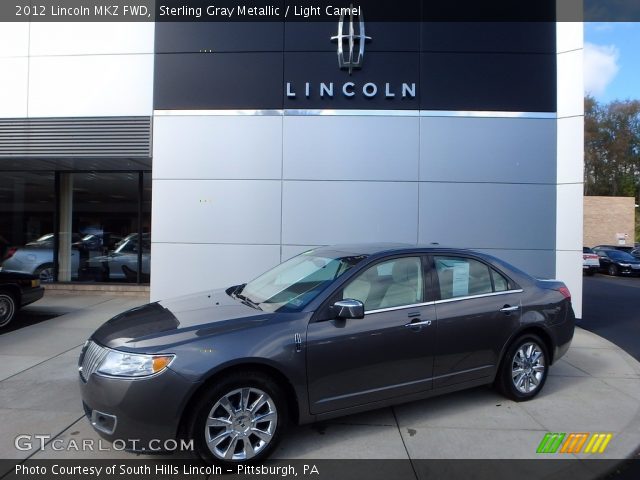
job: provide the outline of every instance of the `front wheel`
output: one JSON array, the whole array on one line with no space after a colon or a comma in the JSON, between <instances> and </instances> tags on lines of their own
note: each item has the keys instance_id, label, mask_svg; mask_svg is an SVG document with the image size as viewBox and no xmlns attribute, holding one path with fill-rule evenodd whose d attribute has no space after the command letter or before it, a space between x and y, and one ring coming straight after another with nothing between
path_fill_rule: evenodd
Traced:
<instances>
[{"instance_id":1,"label":"front wheel","mask_svg":"<svg viewBox=\"0 0 640 480\"><path fill-rule=\"evenodd\" d=\"M618 270L616 266L612 264L608 268L608 272L610 276L617 276L618 274Z\"/></svg>"},{"instance_id":2,"label":"front wheel","mask_svg":"<svg viewBox=\"0 0 640 480\"><path fill-rule=\"evenodd\" d=\"M545 344L537 335L527 334L517 339L509 348L502 363L496 379L496 386L503 395L515 401L527 401L536 396L541 390L547 378L549 357Z\"/></svg>"},{"instance_id":3,"label":"front wheel","mask_svg":"<svg viewBox=\"0 0 640 480\"><path fill-rule=\"evenodd\" d=\"M230 465L262 460L272 452L281 438L287 419L286 399L280 386L267 376L258 372L239 372L217 380L201 397L194 410L195 414L190 423L189 436L194 439L195 449L202 459L210 463L218 463Z\"/></svg>"},{"instance_id":4,"label":"front wheel","mask_svg":"<svg viewBox=\"0 0 640 480\"><path fill-rule=\"evenodd\" d=\"M16 301L13 296L8 293L0 291L0 328L4 327L9 324L14 317L17 309Z\"/></svg>"}]
</instances>

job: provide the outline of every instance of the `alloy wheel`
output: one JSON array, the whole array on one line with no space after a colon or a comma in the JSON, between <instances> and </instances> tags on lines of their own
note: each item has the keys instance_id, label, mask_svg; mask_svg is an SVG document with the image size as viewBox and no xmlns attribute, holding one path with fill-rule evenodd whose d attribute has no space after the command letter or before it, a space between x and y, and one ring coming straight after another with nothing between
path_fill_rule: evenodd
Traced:
<instances>
[{"instance_id":1,"label":"alloy wheel","mask_svg":"<svg viewBox=\"0 0 640 480\"><path fill-rule=\"evenodd\" d=\"M233 461L244 461L249 460L257 455L268 446L273 439L278 422L278 415L274 400L263 390L253 387L245 387L231 391L218 400L207 415L205 426L205 437L207 446L213 455L220 460Z\"/></svg>"},{"instance_id":2,"label":"alloy wheel","mask_svg":"<svg viewBox=\"0 0 640 480\"><path fill-rule=\"evenodd\" d=\"M545 373L545 358L542 348L534 342L528 342L521 345L517 350L513 359L511 373L513 384L518 391L525 394L529 394L537 389L543 380Z\"/></svg>"},{"instance_id":3,"label":"alloy wheel","mask_svg":"<svg viewBox=\"0 0 640 480\"><path fill-rule=\"evenodd\" d=\"M9 323L13 317L15 313L15 303L12 297L6 294L0 294L0 327L2 327Z\"/></svg>"}]
</instances>

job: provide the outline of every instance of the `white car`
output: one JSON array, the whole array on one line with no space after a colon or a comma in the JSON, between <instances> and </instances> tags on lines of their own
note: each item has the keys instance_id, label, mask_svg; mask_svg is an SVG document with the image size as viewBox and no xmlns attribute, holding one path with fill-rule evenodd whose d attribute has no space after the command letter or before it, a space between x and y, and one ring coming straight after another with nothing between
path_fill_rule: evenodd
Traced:
<instances>
[{"instance_id":1,"label":"white car","mask_svg":"<svg viewBox=\"0 0 640 480\"><path fill-rule=\"evenodd\" d=\"M599 256L593 252L589 247L583 247L583 274L590 276L597 272L600 268L600 263Z\"/></svg>"}]
</instances>

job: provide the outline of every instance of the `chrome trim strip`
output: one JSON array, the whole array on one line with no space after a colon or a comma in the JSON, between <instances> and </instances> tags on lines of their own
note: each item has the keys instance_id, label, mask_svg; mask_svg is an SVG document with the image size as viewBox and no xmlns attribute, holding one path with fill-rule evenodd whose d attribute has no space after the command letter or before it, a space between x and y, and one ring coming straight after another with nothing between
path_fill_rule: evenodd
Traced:
<instances>
[{"instance_id":1,"label":"chrome trim strip","mask_svg":"<svg viewBox=\"0 0 640 480\"><path fill-rule=\"evenodd\" d=\"M443 117L466 118L517 118L540 119L557 119L557 113L541 112L518 112L496 111L449 111L427 110L377 110L355 109L240 109L236 110L154 110L153 116L376 116L399 117L424 117L428 118Z\"/></svg>"},{"instance_id":2,"label":"chrome trim strip","mask_svg":"<svg viewBox=\"0 0 640 480\"><path fill-rule=\"evenodd\" d=\"M272 109L259 110L245 109L247 110L240 109L236 110L154 110L154 116L280 116L284 114L284 110Z\"/></svg>"},{"instance_id":3,"label":"chrome trim strip","mask_svg":"<svg viewBox=\"0 0 640 480\"><path fill-rule=\"evenodd\" d=\"M495 365L482 365L484 366L475 367L470 369L462 370L437 376L433 377L433 381L437 380L462 374L485 369L494 368L495 368Z\"/></svg>"},{"instance_id":4,"label":"chrome trim strip","mask_svg":"<svg viewBox=\"0 0 640 480\"><path fill-rule=\"evenodd\" d=\"M427 302L415 304L398 306L397 307L393 307L378 309L367 311L365 311L365 315L384 312L399 310L404 309L433 305L437 302L431 301L432 302Z\"/></svg>"},{"instance_id":5,"label":"chrome trim strip","mask_svg":"<svg viewBox=\"0 0 640 480\"><path fill-rule=\"evenodd\" d=\"M420 117L442 117L485 118L519 118L542 119L557 119L557 113L553 112L523 112L501 111L447 111L425 110L420 110Z\"/></svg>"},{"instance_id":6,"label":"chrome trim strip","mask_svg":"<svg viewBox=\"0 0 640 480\"><path fill-rule=\"evenodd\" d=\"M511 290L500 292L496 292L484 294L475 295L439 300L433 302L436 304L449 303L458 301L462 300L489 297L509 294L516 293L522 293L523 291L521 288L516 290Z\"/></svg>"},{"instance_id":7,"label":"chrome trim strip","mask_svg":"<svg viewBox=\"0 0 640 480\"><path fill-rule=\"evenodd\" d=\"M413 117L417 117L421 114L418 110L381 110L347 109L287 109L283 111L285 116L390 116Z\"/></svg>"},{"instance_id":8,"label":"chrome trim strip","mask_svg":"<svg viewBox=\"0 0 640 480\"><path fill-rule=\"evenodd\" d=\"M403 387L425 383L432 382L434 378L428 378L422 379L391 385L387 385L382 387L361 391L346 394L325 398L320 400L315 403L317 404L323 404L332 401L344 399L370 394L370 393L381 392L401 387Z\"/></svg>"}]
</instances>

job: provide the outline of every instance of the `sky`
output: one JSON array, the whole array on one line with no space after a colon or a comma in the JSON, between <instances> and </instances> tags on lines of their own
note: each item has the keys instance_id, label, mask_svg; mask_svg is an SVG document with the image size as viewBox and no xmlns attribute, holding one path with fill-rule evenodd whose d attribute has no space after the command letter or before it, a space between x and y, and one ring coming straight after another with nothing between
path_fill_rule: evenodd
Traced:
<instances>
[{"instance_id":1,"label":"sky","mask_svg":"<svg viewBox=\"0 0 640 480\"><path fill-rule=\"evenodd\" d=\"M585 92L595 97L599 102L607 103L613 100L640 99L640 23L624 23L611 22L607 23L584 23L584 68Z\"/></svg>"}]
</instances>

